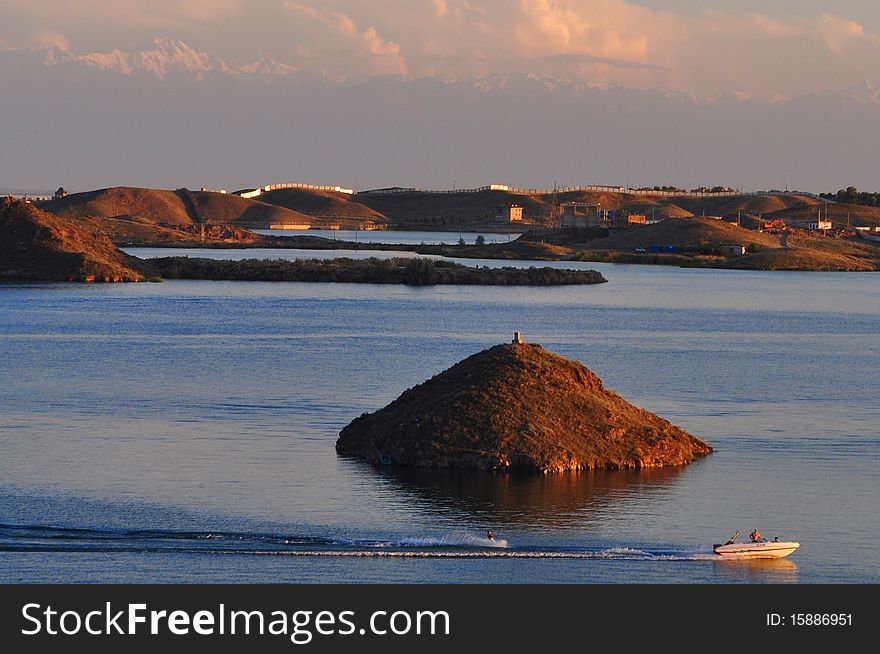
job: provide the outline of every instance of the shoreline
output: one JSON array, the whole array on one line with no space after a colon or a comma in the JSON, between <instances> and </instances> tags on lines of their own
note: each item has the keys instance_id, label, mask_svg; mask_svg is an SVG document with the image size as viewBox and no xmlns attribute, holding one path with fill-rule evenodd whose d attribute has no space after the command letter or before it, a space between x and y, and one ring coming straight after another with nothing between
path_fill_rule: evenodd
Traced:
<instances>
[{"instance_id":1,"label":"shoreline","mask_svg":"<svg viewBox=\"0 0 880 654\"><path fill-rule=\"evenodd\" d=\"M643 253L617 249L580 249L566 245L516 239L507 243L448 245L421 245L375 242L364 243L304 235L288 236L257 235L260 239L250 242L234 242L214 243L174 241L131 241L124 243L122 247L186 249L284 249L362 251L395 251L452 258L537 261L571 261L641 265L662 265L689 268L708 268L732 270L761 270L775 272L877 272L880 268L880 252L874 264L867 259L836 265L821 261L813 263L796 265L766 260L766 253L782 258L801 251L795 248L769 249L736 257L725 257L718 255L686 252L678 253Z\"/></svg>"}]
</instances>

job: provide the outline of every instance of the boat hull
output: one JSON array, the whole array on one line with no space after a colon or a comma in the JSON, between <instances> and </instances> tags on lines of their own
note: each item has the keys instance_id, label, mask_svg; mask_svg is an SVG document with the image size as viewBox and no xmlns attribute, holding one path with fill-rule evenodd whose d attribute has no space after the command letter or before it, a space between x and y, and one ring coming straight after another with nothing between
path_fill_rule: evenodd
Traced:
<instances>
[{"instance_id":1,"label":"boat hull","mask_svg":"<svg viewBox=\"0 0 880 654\"><path fill-rule=\"evenodd\" d=\"M785 557L797 550L800 544L796 542L785 542L775 541L773 542L745 543L737 543L722 545L714 545L713 552L721 558L738 559L776 559Z\"/></svg>"}]
</instances>

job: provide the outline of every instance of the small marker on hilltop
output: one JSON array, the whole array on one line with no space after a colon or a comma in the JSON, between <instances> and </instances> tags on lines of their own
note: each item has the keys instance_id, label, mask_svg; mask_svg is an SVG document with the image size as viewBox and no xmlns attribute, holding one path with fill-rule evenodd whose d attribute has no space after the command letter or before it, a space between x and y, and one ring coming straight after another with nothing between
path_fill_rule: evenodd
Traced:
<instances>
[{"instance_id":1,"label":"small marker on hilltop","mask_svg":"<svg viewBox=\"0 0 880 654\"><path fill-rule=\"evenodd\" d=\"M512 342L514 344L522 344L523 342L521 332L516 331L518 332L514 332L514 334Z\"/></svg>"}]
</instances>

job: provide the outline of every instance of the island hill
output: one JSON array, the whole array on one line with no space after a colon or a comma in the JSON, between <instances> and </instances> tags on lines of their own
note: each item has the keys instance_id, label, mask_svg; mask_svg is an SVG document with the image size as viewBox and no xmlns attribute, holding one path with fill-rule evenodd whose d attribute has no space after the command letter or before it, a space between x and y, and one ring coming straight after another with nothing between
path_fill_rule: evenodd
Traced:
<instances>
[{"instance_id":1,"label":"island hill","mask_svg":"<svg viewBox=\"0 0 880 654\"><path fill-rule=\"evenodd\" d=\"M602 283L606 281L599 272L588 270L561 270L548 267L512 268L471 267L447 261L435 262L427 258L358 259L340 258L324 260L252 260L236 261L180 257L144 260L125 254L106 235L95 231L95 224L45 212L28 202L5 198L0 201L0 280L111 282L159 281L164 278L251 281L291 281L401 284L420 286L444 284L469 285L566 285Z\"/></svg>"},{"instance_id":2,"label":"island hill","mask_svg":"<svg viewBox=\"0 0 880 654\"><path fill-rule=\"evenodd\" d=\"M424 467L508 470L519 469L547 472L655 467L688 464L712 451L711 447L670 422L633 405L603 386L602 381L583 365L547 351L539 345L523 343L517 333L512 343L494 346L464 360L427 381L408 390L383 409L356 418L341 431L336 446L337 452L373 463Z\"/></svg>"},{"instance_id":3,"label":"island hill","mask_svg":"<svg viewBox=\"0 0 880 654\"><path fill-rule=\"evenodd\" d=\"M320 249L363 249L363 243L307 236L307 228L503 231L527 232L509 243L421 246L386 243L369 247L456 257L541 260L570 260L678 265L739 269L870 271L880 269L880 235L864 231L880 228L880 208L841 202L829 204L813 195L781 192L766 195L696 194L681 197L658 192L570 191L556 194L558 206L583 206L642 216L649 224L627 224L625 228L547 228L554 201L554 194L510 190L481 190L450 193L407 190L356 193L316 188L277 188L249 197L219 192L116 187L65 196L40 203L40 208L84 224L121 245L201 247L258 247ZM495 222L498 208L513 205L522 208L523 223ZM815 219L820 211L834 226L829 230L810 230L796 226ZM261 235L249 230L270 227L289 229L290 237Z\"/></svg>"},{"instance_id":4,"label":"island hill","mask_svg":"<svg viewBox=\"0 0 880 654\"><path fill-rule=\"evenodd\" d=\"M96 233L82 225L40 210L31 204L9 198L0 198L0 280L21 280L106 282L143 281L146 275L143 262L120 251L106 235Z\"/></svg>"}]
</instances>

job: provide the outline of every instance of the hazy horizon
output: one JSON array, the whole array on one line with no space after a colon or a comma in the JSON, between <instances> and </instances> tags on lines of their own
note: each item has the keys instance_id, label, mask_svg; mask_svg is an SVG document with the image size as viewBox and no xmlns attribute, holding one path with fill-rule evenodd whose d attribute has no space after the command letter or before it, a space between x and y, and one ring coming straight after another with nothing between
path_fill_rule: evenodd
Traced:
<instances>
[{"instance_id":1,"label":"hazy horizon","mask_svg":"<svg viewBox=\"0 0 880 654\"><path fill-rule=\"evenodd\" d=\"M232 189L292 180L362 189L394 185L449 189L495 183L547 188L554 184L674 185L687 188L720 185L751 190L786 188L822 192L853 185L869 190L880 189L873 167L880 140L880 8L869 2L757 1L617 0L431 0L364 3L347 0L106 1L0 0L0 77L9 91L0 108L0 188L29 190L86 189L117 185Z\"/></svg>"}]
</instances>

